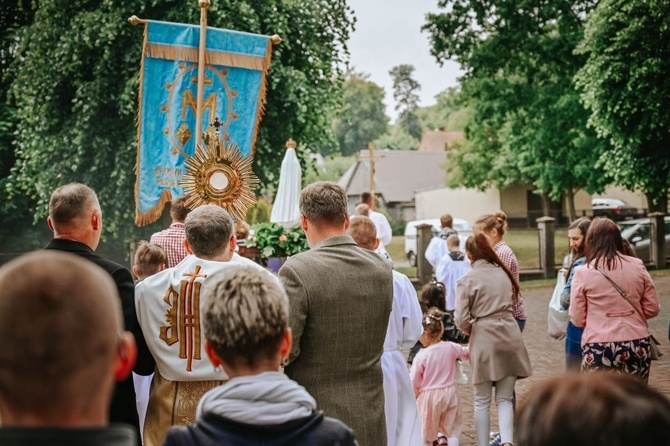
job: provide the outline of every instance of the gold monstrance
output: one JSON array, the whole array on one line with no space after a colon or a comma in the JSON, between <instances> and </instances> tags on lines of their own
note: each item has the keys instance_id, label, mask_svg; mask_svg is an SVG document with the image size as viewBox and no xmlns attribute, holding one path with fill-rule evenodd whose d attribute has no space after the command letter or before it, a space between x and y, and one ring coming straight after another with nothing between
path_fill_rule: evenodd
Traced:
<instances>
[{"instance_id":1,"label":"gold monstrance","mask_svg":"<svg viewBox=\"0 0 670 446\"><path fill-rule=\"evenodd\" d=\"M204 204L218 205L226 210L235 218L244 220L248 209L256 203L257 199L253 191L258 185L260 181L253 172L252 166L253 158L242 154L236 143L230 144L223 143L219 139L219 127L223 125L217 117L204 135L205 145L198 144L193 156L185 161L185 173L179 186L184 188L184 193L187 197L186 205L192 209Z\"/></svg>"}]
</instances>

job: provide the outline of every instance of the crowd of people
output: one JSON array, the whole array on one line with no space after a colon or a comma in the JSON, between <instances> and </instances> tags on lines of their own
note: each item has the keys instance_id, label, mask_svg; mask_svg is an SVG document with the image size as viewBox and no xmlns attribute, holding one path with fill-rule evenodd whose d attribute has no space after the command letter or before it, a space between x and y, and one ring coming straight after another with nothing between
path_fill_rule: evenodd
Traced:
<instances>
[{"instance_id":1,"label":"crowd of people","mask_svg":"<svg viewBox=\"0 0 670 446\"><path fill-rule=\"evenodd\" d=\"M449 215L442 217L443 229L429 247L437 277L422 289L419 300L411 280L393 269L382 245L388 221L374 215L374 197L367 197L350 217L346 192L334 182L316 182L305 187L300 196L301 224L311 250L289 258L276 275L236 253L238 227L228 213L218 206L206 205L190 210L179 197L172 203L170 227L137 246L132 271L96 254L102 231L102 214L95 191L83 184L69 183L51 193L48 224L54 235L45 250L20 257L0 268L0 439L2 445L339 445L458 445L465 417L458 390L464 360L470 363L477 445L490 445L490 408L495 390L500 445L668 445L670 401L647 385L653 348L646 321L659 313L658 297L651 278L640 260L630 255L615 224L605 219L578 219L568 229L572 257L562 301L571 318L565 345L567 371L582 370L538 385L516 403L515 382L532 375L532 365L522 335L528 315L520 292L518 260L504 239L508 224L502 211L478 218L462 252ZM409 368L402 352L410 347Z\"/></svg>"}]
</instances>

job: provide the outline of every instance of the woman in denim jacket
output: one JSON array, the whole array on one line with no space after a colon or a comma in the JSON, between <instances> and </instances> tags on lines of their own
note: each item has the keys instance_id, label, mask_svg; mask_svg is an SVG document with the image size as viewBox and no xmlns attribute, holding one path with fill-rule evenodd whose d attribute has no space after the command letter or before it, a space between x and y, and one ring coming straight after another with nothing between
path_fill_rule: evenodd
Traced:
<instances>
[{"instance_id":1,"label":"woman in denim jacket","mask_svg":"<svg viewBox=\"0 0 670 446\"><path fill-rule=\"evenodd\" d=\"M566 284L561 295L561 304L564 310L567 311L570 303L570 295L573 277L576 268L584 263L586 259L584 255L585 247L585 239L591 220L586 217L581 217L572 222L568 228L568 237L571 250L571 259L575 259L568 270ZM565 347L565 353L566 369L568 372L581 370L582 354L581 340L583 331L583 327L577 327L569 320L567 328Z\"/></svg>"}]
</instances>

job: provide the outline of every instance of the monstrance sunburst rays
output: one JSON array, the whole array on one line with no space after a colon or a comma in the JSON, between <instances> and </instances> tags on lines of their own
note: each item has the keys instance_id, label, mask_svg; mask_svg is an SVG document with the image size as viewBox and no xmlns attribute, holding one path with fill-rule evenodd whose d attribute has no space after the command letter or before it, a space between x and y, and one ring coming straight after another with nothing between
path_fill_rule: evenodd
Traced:
<instances>
[{"instance_id":1,"label":"monstrance sunburst rays","mask_svg":"<svg viewBox=\"0 0 670 446\"><path fill-rule=\"evenodd\" d=\"M240 151L236 143L224 145L213 135L208 138L211 142L207 146L199 144L196 148L195 154L185 162L186 171L180 184L187 196L186 205L191 209L204 204L218 205L226 210L235 218L244 220L248 209L256 203L257 199L253 191L259 185L259 180L253 172L252 166L253 158L243 155Z\"/></svg>"}]
</instances>

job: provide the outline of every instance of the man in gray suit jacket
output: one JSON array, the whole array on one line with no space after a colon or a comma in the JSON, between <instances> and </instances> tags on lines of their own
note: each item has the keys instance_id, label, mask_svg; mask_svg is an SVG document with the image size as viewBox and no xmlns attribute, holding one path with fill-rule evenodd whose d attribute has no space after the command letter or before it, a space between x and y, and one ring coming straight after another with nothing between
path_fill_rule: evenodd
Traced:
<instances>
[{"instance_id":1,"label":"man in gray suit jacket","mask_svg":"<svg viewBox=\"0 0 670 446\"><path fill-rule=\"evenodd\" d=\"M351 237L345 234L349 224L346 192L337 184L329 182L316 182L303 189L300 198L301 223L311 250L289 258L278 273L288 295L290 306L289 321L293 334L293 348L285 371L287 375L305 387L326 415L339 419L353 428L361 446L385 445L387 441L384 408L383 380L381 368L381 356L393 299L393 284L392 271L384 260L373 252L360 248Z\"/></svg>"}]
</instances>

